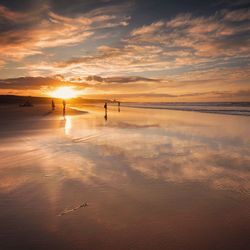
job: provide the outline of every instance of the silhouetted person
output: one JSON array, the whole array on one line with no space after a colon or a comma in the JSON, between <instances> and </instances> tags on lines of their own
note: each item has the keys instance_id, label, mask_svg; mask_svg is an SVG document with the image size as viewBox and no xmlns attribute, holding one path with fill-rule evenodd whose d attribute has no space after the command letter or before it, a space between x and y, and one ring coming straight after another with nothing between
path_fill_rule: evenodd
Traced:
<instances>
[{"instance_id":1,"label":"silhouetted person","mask_svg":"<svg viewBox=\"0 0 250 250\"><path fill-rule=\"evenodd\" d=\"M118 103L118 112L120 112L120 101L116 102Z\"/></svg>"},{"instance_id":2,"label":"silhouetted person","mask_svg":"<svg viewBox=\"0 0 250 250\"><path fill-rule=\"evenodd\" d=\"M107 113L107 103L106 101L104 105L105 113Z\"/></svg>"},{"instance_id":3,"label":"silhouetted person","mask_svg":"<svg viewBox=\"0 0 250 250\"><path fill-rule=\"evenodd\" d=\"M51 102L52 109L54 112L55 108L55 104L53 98Z\"/></svg>"},{"instance_id":4,"label":"silhouetted person","mask_svg":"<svg viewBox=\"0 0 250 250\"><path fill-rule=\"evenodd\" d=\"M104 106L105 112L105 116L104 117L106 121L107 119L107 102L105 102Z\"/></svg>"},{"instance_id":5,"label":"silhouetted person","mask_svg":"<svg viewBox=\"0 0 250 250\"><path fill-rule=\"evenodd\" d=\"M64 99L62 103L63 105L63 116L65 116L66 106L66 101Z\"/></svg>"}]
</instances>

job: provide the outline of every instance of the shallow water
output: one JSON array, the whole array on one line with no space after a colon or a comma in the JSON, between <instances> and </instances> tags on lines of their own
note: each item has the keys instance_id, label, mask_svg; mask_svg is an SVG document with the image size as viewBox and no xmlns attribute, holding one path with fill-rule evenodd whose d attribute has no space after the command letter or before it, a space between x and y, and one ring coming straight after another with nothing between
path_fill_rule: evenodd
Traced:
<instances>
[{"instance_id":1,"label":"shallow water","mask_svg":"<svg viewBox=\"0 0 250 250\"><path fill-rule=\"evenodd\" d=\"M123 106L139 108L156 109L178 110L183 111L190 111L206 113L222 114L231 115L250 116L250 102L157 102L148 102L150 103L145 102L143 103L123 103Z\"/></svg>"},{"instance_id":2,"label":"shallow water","mask_svg":"<svg viewBox=\"0 0 250 250\"><path fill-rule=\"evenodd\" d=\"M180 111L141 109L121 107L121 113L114 107L110 107L105 121L102 107L78 106L79 110L86 110L90 113L63 117L55 115L41 116L40 107L23 111L14 107L0 107L0 223L0 249L151 249L248 249L250 228L250 117L199 113Z\"/></svg>"}]
</instances>

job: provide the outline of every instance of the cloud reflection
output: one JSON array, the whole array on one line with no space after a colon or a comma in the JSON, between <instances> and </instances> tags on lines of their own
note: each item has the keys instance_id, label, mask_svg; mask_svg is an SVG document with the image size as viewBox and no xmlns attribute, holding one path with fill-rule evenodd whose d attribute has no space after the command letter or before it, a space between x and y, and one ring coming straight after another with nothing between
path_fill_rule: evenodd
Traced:
<instances>
[{"instance_id":1,"label":"cloud reflection","mask_svg":"<svg viewBox=\"0 0 250 250\"><path fill-rule=\"evenodd\" d=\"M8 145L12 150L5 153L6 157L1 159L2 171L5 172L7 168L11 166L12 179L17 177L17 181L10 181L9 176L1 176L2 190L9 191L11 184L14 189L23 184L23 180L27 181L27 177L32 182L33 174L29 175L25 174L15 175L17 168L28 168L36 164L43 176L54 176L63 182L70 179L78 180L85 185L97 186L102 185L115 187L120 184L129 182L135 178L141 181L150 180L181 184L190 183L201 183L215 189L231 190L243 193L249 193L250 184L249 161L250 149L246 146L250 139L246 136L242 137L246 129L248 120L243 118L219 117L202 114L195 114L196 120L181 118L181 112L171 117L172 112L168 112L169 116L161 116L164 112L158 111L158 115L154 115L154 124L149 120L150 114L144 114L145 118L142 126L142 120L136 120L136 112L124 113L126 123L117 117L113 117L107 126L103 127L102 116L96 118L92 114L82 117L66 117L65 125L63 129L66 136L62 136L60 130L55 133L49 133L27 141ZM29 148L37 151L17 154L14 159L10 159L9 155ZM224 128L223 134L220 119L233 119ZM234 128L236 119L242 119L241 131ZM95 136L91 135L94 129L99 133ZM9 159L7 165L5 159Z\"/></svg>"}]
</instances>

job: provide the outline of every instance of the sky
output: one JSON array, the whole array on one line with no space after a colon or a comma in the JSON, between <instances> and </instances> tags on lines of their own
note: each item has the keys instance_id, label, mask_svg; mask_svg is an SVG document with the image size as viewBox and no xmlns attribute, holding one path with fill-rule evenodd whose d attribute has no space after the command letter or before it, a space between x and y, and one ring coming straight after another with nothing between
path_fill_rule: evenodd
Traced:
<instances>
[{"instance_id":1,"label":"sky","mask_svg":"<svg viewBox=\"0 0 250 250\"><path fill-rule=\"evenodd\" d=\"M250 0L236 0L201 1L193 0L133 0L129 1L101 0L0 0L0 94L46 96L57 87L64 86L73 86L83 98L99 98L118 99L125 101L250 101Z\"/></svg>"}]
</instances>

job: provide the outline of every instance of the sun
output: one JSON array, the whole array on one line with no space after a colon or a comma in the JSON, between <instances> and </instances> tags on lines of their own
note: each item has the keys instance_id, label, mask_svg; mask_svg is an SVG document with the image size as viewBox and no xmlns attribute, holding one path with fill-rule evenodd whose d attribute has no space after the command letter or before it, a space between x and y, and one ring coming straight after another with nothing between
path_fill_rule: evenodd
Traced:
<instances>
[{"instance_id":1,"label":"sun","mask_svg":"<svg viewBox=\"0 0 250 250\"><path fill-rule=\"evenodd\" d=\"M49 93L50 96L55 98L68 99L77 97L79 95L78 91L73 88L75 87L69 86L62 86L64 87L60 87L53 91Z\"/></svg>"}]
</instances>

